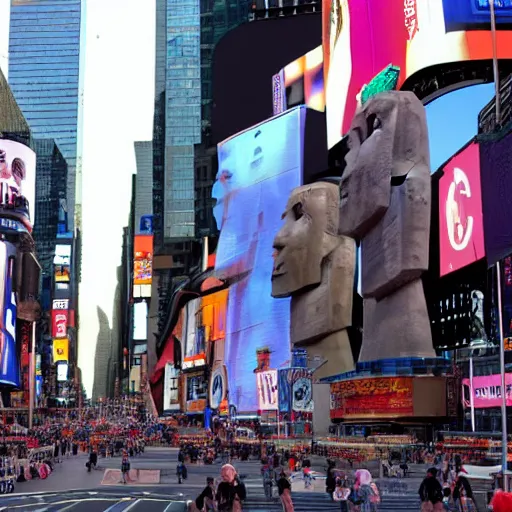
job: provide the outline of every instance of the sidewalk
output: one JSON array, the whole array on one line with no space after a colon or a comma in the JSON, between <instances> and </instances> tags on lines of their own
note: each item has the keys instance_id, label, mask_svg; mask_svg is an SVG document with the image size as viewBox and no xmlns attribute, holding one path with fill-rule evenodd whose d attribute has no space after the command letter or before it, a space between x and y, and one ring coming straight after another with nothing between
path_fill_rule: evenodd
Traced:
<instances>
[{"instance_id":1,"label":"sidewalk","mask_svg":"<svg viewBox=\"0 0 512 512\"><path fill-rule=\"evenodd\" d=\"M75 457L71 457L58 464L54 464L54 470L46 480L36 479L20 483L16 483L14 493L26 493L53 492L78 489L87 489L100 487L103 477L105 468L101 466L101 458L99 468L88 473L85 464L88 459L87 454L80 454Z\"/></svg>"}]
</instances>

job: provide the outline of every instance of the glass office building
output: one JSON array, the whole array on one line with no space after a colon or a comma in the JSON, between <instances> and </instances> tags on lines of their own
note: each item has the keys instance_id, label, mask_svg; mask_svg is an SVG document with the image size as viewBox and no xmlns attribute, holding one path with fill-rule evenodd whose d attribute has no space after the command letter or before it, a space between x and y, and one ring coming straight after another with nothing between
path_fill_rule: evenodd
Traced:
<instances>
[{"instance_id":1,"label":"glass office building","mask_svg":"<svg viewBox=\"0 0 512 512\"><path fill-rule=\"evenodd\" d=\"M10 16L9 60L9 82L17 102L28 122L34 137L44 139L54 139L68 164L67 198L69 219L72 223L74 209L77 156L77 133L79 121L80 83L80 53L82 0L12 0Z\"/></svg>"}]
</instances>

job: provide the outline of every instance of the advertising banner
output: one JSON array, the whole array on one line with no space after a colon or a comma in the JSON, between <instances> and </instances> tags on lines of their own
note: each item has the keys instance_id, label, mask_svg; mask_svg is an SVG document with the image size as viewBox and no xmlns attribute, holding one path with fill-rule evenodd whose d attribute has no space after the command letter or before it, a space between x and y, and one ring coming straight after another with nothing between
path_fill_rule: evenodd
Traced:
<instances>
[{"instance_id":1,"label":"advertising banner","mask_svg":"<svg viewBox=\"0 0 512 512\"><path fill-rule=\"evenodd\" d=\"M377 417L397 417L412 416L414 412L413 407L413 377L379 377L377 378L358 379L350 381L345 381L331 384L331 419L341 418L345 419L354 418Z\"/></svg>"},{"instance_id":2,"label":"advertising banner","mask_svg":"<svg viewBox=\"0 0 512 512\"><path fill-rule=\"evenodd\" d=\"M307 368L299 367L284 369L279 370L279 410L284 413L293 411L298 412L312 412L314 408L312 389L312 374Z\"/></svg>"},{"instance_id":3,"label":"advertising banner","mask_svg":"<svg viewBox=\"0 0 512 512\"><path fill-rule=\"evenodd\" d=\"M500 407L502 399L501 375L495 374L496 375L474 377L470 383L470 379L463 379L462 383L463 393L463 403L464 407L470 407L471 387L473 395L475 408L481 408ZM506 394L507 406L512 406L512 374L506 372Z\"/></svg>"},{"instance_id":4,"label":"advertising banner","mask_svg":"<svg viewBox=\"0 0 512 512\"><path fill-rule=\"evenodd\" d=\"M28 406L30 389L30 352L32 332L32 323L30 322L18 319L17 322L17 339L20 344L21 357L20 358L21 382L20 391L21 389L21 400L22 406Z\"/></svg>"},{"instance_id":5,"label":"advertising banner","mask_svg":"<svg viewBox=\"0 0 512 512\"><path fill-rule=\"evenodd\" d=\"M0 204L11 207L16 205L16 199L22 196L28 201L29 212L31 223L34 224L35 220L35 185L36 157L35 152L23 144L13 141L0 139Z\"/></svg>"},{"instance_id":6,"label":"advertising banner","mask_svg":"<svg viewBox=\"0 0 512 512\"><path fill-rule=\"evenodd\" d=\"M147 285L152 283L152 273L153 251L153 235L136 235L134 238L134 285Z\"/></svg>"},{"instance_id":7,"label":"advertising banner","mask_svg":"<svg viewBox=\"0 0 512 512\"><path fill-rule=\"evenodd\" d=\"M420 70L440 64L487 59L492 59L493 55L490 23L489 0L323 0L322 14L323 26L324 70L326 78L326 94L328 134L328 146L332 147L347 133L356 108L359 93L364 85L390 64L401 68L399 86ZM512 34L510 30L512 7L509 2L495 1L497 24L497 59L512 59Z\"/></svg>"},{"instance_id":8,"label":"advertising banner","mask_svg":"<svg viewBox=\"0 0 512 512\"><path fill-rule=\"evenodd\" d=\"M440 275L443 276L466 266L484 257L485 255L480 173L479 145L473 142L450 160L443 169L444 174L439 183L439 219L440 255Z\"/></svg>"},{"instance_id":9,"label":"advertising banner","mask_svg":"<svg viewBox=\"0 0 512 512\"><path fill-rule=\"evenodd\" d=\"M69 360L69 341L66 337L61 339L53 339L53 362L56 363L61 361L68 362Z\"/></svg>"},{"instance_id":10,"label":"advertising banner","mask_svg":"<svg viewBox=\"0 0 512 512\"><path fill-rule=\"evenodd\" d=\"M0 345L0 384L18 387L20 386L20 376L17 343L17 301L12 284L14 268L14 259L16 255L16 248L8 242L0 241L0 329L2 337L2 342Z\"/></svg>"},{"instance_id":11,"label":"advertising banner","mask_svg":"<svg viewBox=\"0 0 512 512\"><path fill-rule=\"evenodd\" d=\"M55 280L56 283L69 283L70 281L70 267L68 266L61 265L57 265L54 272Z\"/></svg>"},{"instance_id":12,"label":"advertising banner","mask_svg":"<svg viewBox=\"0 0 512 512\"><path fill-rule=\"evenodd\" d=\"M216 410L220 409L222 404L226 397L227 393L227 371L225 365L218 365L216 368L215 366L210 376L209 397L209 401L211 409Z\"/></svg>"},{"instance_id":13,"label":"advertising banner","mask_svg":"<svg viewBox=\"0 0 512 512\"><path fill-rule=\"evenodd\" d=\"M68 310L69 304L69 300L67 299L63 299L61 300L53 300L53 307L52 305L53 310Z\"/></svg>"},{"instance_id":14,"label":"advertising banner","mask_svg":"<svg viewBox=\"0 0 512 512\"><path fill-rule=\"evenodd\" d=\"M57 381L60 382L64 382L68 380L68 377L69 367L67 362L60 362L57 366Z\"/></svg>"},{"instance_id":15,"label":"advertising banner","mask_svg":"<svg viewBox=\"0 0 512 512\"><path fill-rule=\"evenodd\" d=\"M67 336L68 314L68 310L60 310L52 310L52 338L66 338Z\"/></svg>"},{"instance_id":16,"label":"advertising banner","mask_svg":"<svg viewBox=\"0 0 512 512\"><path fill-rule=\"evenodd\" d=\"M143 215L140 219L139 228L140 230L140 234L152 235L153 233L153 215Z\"/></svg>"},{"instance_id":17,"label":"advertising banner","mask_svg":"<svg viewBox=\"0 0 512 512\"><path fill-rule=\"evenodd\" d=\"M206 407L207 395L207 384L203 372L200 372L186 375L186 413L202 413Z\"/></svg>"},{"instance_id":18,"label":"advertising banner","mask_svg":"<svg viewBox=\"0 0 512 512\"><path fill-rule=\"evenodd\" d=\"M164 411L173 410L180 410L179 395L179 370L174 367L173 363L167 363L165 368L164 387L164 398L163 409Z\"/></svg>"},{"instance_id":19,"label":"advertising banner","mask_svg":"<svg viewBox=\"0 0 512 512\"><path fill-rule=\"evenodd\" d=\"M271 277L274 263L272 255L274 237L282 226L281 216L291 191L302 183L303 141L306 108L298 107L248 129L218 144L218 173L212 189L212 198L216 201L213 213L220 232L215 261L215 274L218 279L235 278L235 282L230 286L227 307L225 350L225 362L228 371L229 403L240 413L258 411L258 395L255 390L254 371L257 367L256 350L267 347L272 359L271 368L283 367L290 359L289 325L290 313L290 299L274 300L271 295Z\"/></svg>"},{"instance_id":20,"label":"advertising banner","mask_svg":"<svg viewBox=\"0 0 512 512\"><path fill-rule=\"evenodd\" d=\"M56 246L54 259L53 261L54 265L60 266L61 265L69 267L71 264L71 245L67 244L60 244Z\"/></svg>"},{"instance_id":21,"label":"advertising banner","mask_svg":"<svg viewBox=\"0 0 512 512\"><path fill-rule=\"evenodd\" d=\"M261 411L278 410L278 370L270 370L268 371L256 373L256 377L258 397L258 409Z\"/></svg>"}]
</instances>

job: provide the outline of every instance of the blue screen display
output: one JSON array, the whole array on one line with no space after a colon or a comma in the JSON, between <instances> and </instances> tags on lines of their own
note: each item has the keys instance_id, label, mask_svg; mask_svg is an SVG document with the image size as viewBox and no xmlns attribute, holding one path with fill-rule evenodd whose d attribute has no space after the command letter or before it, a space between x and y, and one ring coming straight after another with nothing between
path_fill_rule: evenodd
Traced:
<instances>
[{"instance_id":1,"label":"blue screen display","mask_svg":"<svg viewBox=\"0 0 512 512\"><path fill-rule=\"evenodd\" d=\"M16 251L15 247L11 244L7 242L0 242L0 309L1 313L0 332L1 339L0 348L0 384L10 385L18 388L20 384L20 373L16 337L16 329L17 307L15 294L13 290L13 268Z\"/></svg>"},{"instance_id":2,"label":"blue screen display","mask_svg":"<svg viewBox=\"0 0 512 512\"><path fill-rule=\"evenodd\" d=\"M306 108L298 107L218 144L219 169L212 193L217 202L213 211L220 231L215 270L219 277L232 279L236 282L229 287L226 328L225 359L228 375L229 404L234 405L239 413L256 411L258 407L255 375L253 371L257 366L256 350L267 348L271 351L270 368L278 368L290 363L290 299L275 299L271 297L271 284L273 240L282 223L281 216L285 208L290 192L302 183L303 135Z\"/></svg>"}]
</instances>

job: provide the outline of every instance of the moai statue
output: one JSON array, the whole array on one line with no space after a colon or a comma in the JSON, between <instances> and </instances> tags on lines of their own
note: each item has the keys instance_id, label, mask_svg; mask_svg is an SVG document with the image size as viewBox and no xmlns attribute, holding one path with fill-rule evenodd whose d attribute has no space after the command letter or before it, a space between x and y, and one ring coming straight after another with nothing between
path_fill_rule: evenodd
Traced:
<instances>
[{"instance_id":1,"label":"moai statue","mask_svg":"<svg viewBox=\"0 0 512 512\"><path fill-rule=\"evenodd\" d=\"M361 241L362 293L365 303L363 344L359 361L406 357L434 357L429 318L421 278L422 273L428 269L431 193L429 150L425 108L412 92L389 91L379 94L369 99L355 115L349 134L349 151L346 157L346 167L340 186L340 210L339 233Z\"/></svg>"},{"instance_id":2,"label":"moai statue","mask_svg":"<svg viewBox=\"0 0 512 512\"><path fill-rule=\"evenodd\" d=\"M307 349L309 360L317 355L320 361L326 361L314 375L319 378L353 370L354 362L347 330L352 321L352 307L355 273L355 242L350 238L338 235L339 223L339 187L333 183L320 182L299 187L292 191L283 217L285 223L274 239L275 259L272 277L272 296L276 298L291 297L291 343L293 347Z\"/></svg>"}]
</instances>

